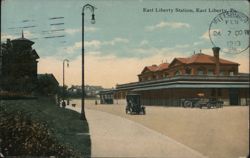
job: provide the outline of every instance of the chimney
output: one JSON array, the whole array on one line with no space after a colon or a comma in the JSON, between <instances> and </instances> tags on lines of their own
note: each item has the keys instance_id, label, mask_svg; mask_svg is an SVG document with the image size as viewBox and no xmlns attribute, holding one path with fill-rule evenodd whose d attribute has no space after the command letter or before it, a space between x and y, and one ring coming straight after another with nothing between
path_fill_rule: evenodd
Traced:
<instances>
[{"instance_id":1,"label":"chimney","mask_svg":"<svg viewBox=\"0 0 250 158\"><path fill-rule=\"evenodd\" d=\"M219 53L220 49L219 47L214 47L212 48L215 61L215 66L216 64L215 71L215 75L217 75L217 77L220 73L220 66L219 59L220 61L219 57Z\"/></svg>"}]
</instances>

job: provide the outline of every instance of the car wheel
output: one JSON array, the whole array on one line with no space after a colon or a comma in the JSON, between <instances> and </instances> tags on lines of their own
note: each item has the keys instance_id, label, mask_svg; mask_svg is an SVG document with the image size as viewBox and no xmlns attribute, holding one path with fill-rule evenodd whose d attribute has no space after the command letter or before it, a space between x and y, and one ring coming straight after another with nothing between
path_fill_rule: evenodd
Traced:
<instances>
[{"instance_id":1,"label":"car wheel","mask_svg":"<svg viewBox=\"0 0 250 158\"><path fill-rule=\"evenodd\" d=\"M184 107L192 107L192 102L190 101L185 101L184 103Z\"/></svg>"}]
</instances>

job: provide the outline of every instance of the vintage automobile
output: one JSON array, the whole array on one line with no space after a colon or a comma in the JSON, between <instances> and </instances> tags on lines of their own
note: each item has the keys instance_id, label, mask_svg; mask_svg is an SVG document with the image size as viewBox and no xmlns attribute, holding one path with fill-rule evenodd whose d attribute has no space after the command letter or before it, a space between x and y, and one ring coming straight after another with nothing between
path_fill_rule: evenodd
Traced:
<instances>
[{"instance_id":1,"label":"vintage automobile","mask_svg":"<svg viewBox=\"0 0 250 158\"><path fill-rule=\"evenodd\" d=\"M181 99L181 103L182 107L187 108L185 107L189 107L193 108L196 107L200 108L207 107L208 109L213 108L222 108L224 103L224 102L219 100L215 98L211 98L207 99L203 98L189 98L187 99Z\"/></svg>"},{"instance_id":2,"label":"vintage automobile","mask_svg":"<svg viewBox=\"0 0 250 158\"><path fill-rule=\"evenodd\" d=\"M128 94L126 97L127 104L126 109L126 114L141 114L145 115L146 114L145 107L141 105L140 96L139 94Z\"/></svg>"}]
</instances>

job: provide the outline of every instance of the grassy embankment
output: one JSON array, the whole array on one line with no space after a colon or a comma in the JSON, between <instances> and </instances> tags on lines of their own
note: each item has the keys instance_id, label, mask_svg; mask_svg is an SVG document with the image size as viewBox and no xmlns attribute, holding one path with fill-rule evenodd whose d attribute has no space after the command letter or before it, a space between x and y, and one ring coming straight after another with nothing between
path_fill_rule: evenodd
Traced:
<instances>
[{"instance_id":1,"label":"grassy embankment","mask_svg":"<svg viewBox=\"0 0 250 158\"><path fill-rule=\"evenodd\" d=\"M39 122L45 123L50 131L52 131L52 134L60 144L63 144L75 150L85 157L90 157L91 153L91 144L88 125L87 121L80 120L80 116L77 112L67 109L63 109L44 99L39 99L37 100L0 100L0 107L5 109L6 111L14 113L20 111L29 115L30 115L32 120L36 120Z\"/></svg>"}]
</instances>

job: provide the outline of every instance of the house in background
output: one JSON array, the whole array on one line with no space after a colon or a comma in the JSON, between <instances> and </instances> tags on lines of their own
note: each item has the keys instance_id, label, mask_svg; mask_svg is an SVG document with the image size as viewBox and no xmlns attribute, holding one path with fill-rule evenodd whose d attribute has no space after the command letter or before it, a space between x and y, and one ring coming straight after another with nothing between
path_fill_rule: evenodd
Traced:
<instances>
[{"instance_id":1,"label":"house in background","mask_svg":"<svg viewBox=\"0 0 250 158\"><path fill-rule=\"evenodd\" d=\"M54 102L57 104L59 104L59 95L58 97L59 91L59 82L58 82L53 74L49 74L45 73L47 74L38 74L38 80L37 84L36 91L40 96L48 97L49 98Z\"/></svg>"},{"instance_id":2,"label":"house in background","mask_svg":"<svg viewBox=\"0 0 250 158\"><path fill-rule=\"evenodd\" d=\"M94 98L98 97L99 92L103 90L104 90L104 88L100 86L86 85L84 87L85 97ZM71 87L67 89L68 92L70 96L75 97L81 97L82 91L82 86L76 85L72 85Z\"/></svg>"},{"instance_id":3,"label":"house in background","mask_svg":"<svg viewBox=\"0 0 250 158\"><path fill-rule=\"evenodd\" d=\"M48 96L54 95L58 93L59 89L59 83L56 79L53 74L49 74L45 73L47 74L38 74L38 83L37 90L41 95Z\"/></svg>"},{"instance_id":4,"label":"house in background","mask_svg":"<svg viewBox=\"0 0 250 158\"><path fill-rule=\"evenodd\" d=\"M146 66L138 76L138 82L122 84L117 85L114 94L114 99L121 100L119 101L125 103L124 99L128 93L136 93L141 95L142 104L147 105L156 105L177 106L181 106L181 99L192 98L197 98L199 94L203 93L205 98L215 98L224 101L225 105L249 105L249 74L239 73L239 65L238 63L220 58L220 48L214 46L213 50L213 56L208 55L201 53L195 54L190 57L184 58L176 58L170 63L163 63L159 65Z\"/></svg>"},{"instance_id":5,"label":"house in background","mask_svg":"<svg viewBox=\"0 0 250 158\"><path fill-rule=\"evenodd\" d=\"M37 65L39 57L35 49L32 48L32 44L33 46L34 42L24 38L24 36L22 32L22 37L13 40L7 39L6 43L1 43L0 66L0 89L3 90L14 92L23 92L28 93L32 92L35 88L37 83Z\"/></svg>"}]
</instances>

